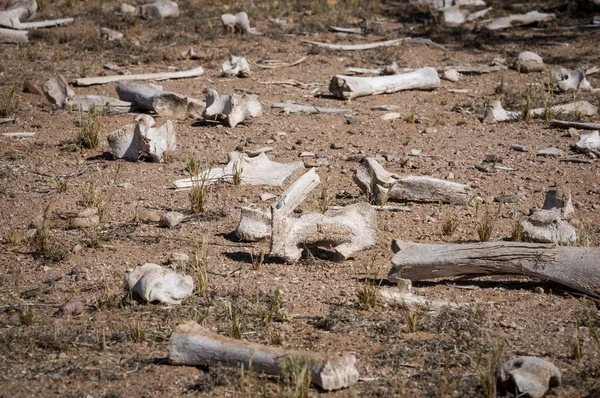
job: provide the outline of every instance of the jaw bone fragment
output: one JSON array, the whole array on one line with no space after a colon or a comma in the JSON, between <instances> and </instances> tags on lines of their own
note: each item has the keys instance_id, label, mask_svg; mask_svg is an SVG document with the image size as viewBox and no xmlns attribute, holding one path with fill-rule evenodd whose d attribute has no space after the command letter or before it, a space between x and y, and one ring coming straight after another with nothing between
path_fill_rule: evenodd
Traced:
<instances>
[{"instance_id":1,"label":"jaw bone fragment","mask_svg":"<svg viewBox=\"0 0 600 398\"><path fill-rule=\"evenodd\" d=\"M178 5L176 2L168 0L158 0L138 7L134 7L127 4L122 4L121 8L121 12L125 14L133 14L147 18L159 17L160 18L177 18L179 15L179 10Z\"/></svg>"},{"instance_id":2,"label":"jaw bone fragment","mask_svg":"<svg viewBox=\"0 0 600 398\"><path fill-rule=\"evenodd\" d=\"M217 168L206 170L197 176L193 177L193 181L201 181L205 178L208 183L213 183L221 181L233 182L233 177L236 173L240 173L241 184L255 185L282 186L285 179L295 171L304 168L303 162L296 162L287 164L274 162L270 160L264 152L255 157L249 157L245 154L238 152L230 152L228 155L228 163L222 168ZM191 178L174 181L175 187L179 189L191 187L194 183Z\"/></svg>"},{"instance_id":3,"label":"jaw bone fragment","mask_svg":"<svg viewBox=\"0 0 600 398\"><path fill-rule=\"evenodd\" d=\"M211 89L207 91L206 102L206 108L203 113L204 119L212 119L216 117L222 117L227 123L232 128L243 121L248 117L257 117L261 115L262 111L261 105L256 95L244 95L241 97L234 94L220 97L216 90Z\"/></svg>"},{"instance_id":4,"label":"jaw bone fragment","mask_svg":"<svg viewBox=\"0 0 600 398\"><path fill-rule=\"evenodd\" d=\"M128 273L125 277L126 282L132 293L136 293L143 299L148 302L153 302L157 301L168 304L181 304L182 300L193 292L194 286L192 277L187 275L181 275L155 264L147 263Z\"/></svg>"},{"instance_id":5,"label":"jaw bone fragment","mask_svg":"<svg viewBox=\"0 0 600 398\"><path fill-rule=\"evenodd\" d=\"M466 202L471 194L470 188L466 185L424 176L410 176L402 178L397 175L388 172L373 158L365 157L361 161L359 166L353 175L353 179L363 193L370 197L377 203L384 203L389 199L400 201L435 202L453 203L457 204Z\"/></svg>"},{"instance_id":6,"label":"jaw bone fragment","mask_svg":"<svg viewBox=\"0 0 600 398\"><path fill-rule=\"evenodd\" d=\"M74 91L70 88L66 80L62 75L58 75L58 76L47 81L46 81L42 87L42 89L47 99L57 108L61 109L65 108L72 103L73 98L75 95Z\"/></svg>"},{"instance_id":7,"label":"jaw bone fragment","mask_svg":"<svg viewBox=\"0 0 600 398\"><path fill-rule=\"evenodd\" d=\"M225 28L234 32L241 33L246 33L256 35L262 35L262 33L258 31L254 28L251 28L248 16L246 12L240 12L234 16L235 15L230 14L225 14L221 15L222 24Z\"/></svg>"},{"instance_id":8,"label":"jaw bone fragment","mask_svg":"<svg viewBox=\"0 0 600 398\"><path fill-rule=\"evenodd\" d=\"M300 259L303 247L310 246L331 247L335 253L335 260L340 261L349 258L354 252L371 248L376 242L376 212L368 203L355 204L345 207L342 211L325 214L307 214L295 219L288 216L293 211L319 183L320 179L313 168L306 173L292 184L271 207L271 217L272 223L270 256L278 257L289 263L293 263Z\"/></svg>"},{"instance_id":9,"label":"jaw bone fragment","mask_svg":"<svg viewBox=\"0 0 600 398\"><path fill-rule=\"evenodd\" d=\"M576 229L567 222L574 210L572 203L570 190L565 187L559 187L548 190L542 209L533 210L531 216L524 220L521 224L525 240L542 243L556 243L562 245L566 245L576 243Z\"/></svg>"},{"instance_id":10,"label":"jaw bone fragment","mask_svg":"<svg viewBox=\"0 0 600 398\"><path fill-rule=\"evenodd\" d=\"M532 11L525 14L511 15L507 17L499 18L492 20L488 26L487 24L487 29L492 30L496 30L508 28L518 26L529 25L535 23L535 22L548 21L552 20L556 18L555 14L546 14L535 11Z\"/></svg>"},{"instance_id":11,"label":"jaw bone fragment","mask_svg":"<svg viewBox=\"0 0 600 398\"><path fill-rule=\"evenodd\" d=\"M552 77L557 83L558 88L563 92L574 91L579 89L582 91L587 92L592 90L591 84L589 82L586 78L585 71L581 69L569 70L563 68L559 71L552 72Z\"/></svg>"},{"instance_id":12,"label":"jaw bone fragment","mask_svg":"<svg viewBox=\"0 0 600 398\"><path fill-rule=\"evenodd\" d=\"M332 78L328 89L339 99L351 99L357 97L387 93L391 93L403 90L417 89L422 90L432 90L440 87L440 81L437 71L433 68L429 67L425 67L412 72L388 76L372 77L360 77L337 75Z\"/></svg>"},{"instance_id":13,"label":"jaw bone fragment","mask_svg":"<svg viewBox=\"0 0 600 398\"><path fill-rule=\"evenodd\" d=\"M211 366L219 364L236 367L242 365L246 368L251 366L255 371L273 375L279 374L282 367L289 361L297 361L304 362L308 367L312 383L327 391L335 390L348 387L358 382L359 374L354 365L356 360L353 354L333 355L327 355L319 353L292 351L279 347L259 344L225 337L212 332L192 321L188 321L175 329L171 337L168 349L168 362L173 365L204 366Z\"/></svg>"},{"instance_id":14,"label":"jaw bone fragment","mask_svg":"<svg viewBox=\"0 0 600 398\"><path fill-rule=\"evenodd\" d=\"M586 101L579 101L571 103L558 105L548 108L538 108L531 110L531 116L535 118L544 116L549 111L555 115L566 114L574 112L578 112L586 116L592 116L597 114L597 107ZM489 108L485 110L484 116L482 120L485 123L494 123L514 120L518 120L522 118L523 113L519 111L507 111L503 109L500 101L495 101Z\"/></svg>"},{"instance_id":15,"label":"jaw bone fragment","mask_svg":"<svg viewBox=\"0 0 600 398\"><path fill-rule=\"evenodd\" d=\"M222 64L221 75L227 77L240 77L242 78L250 76L250 65L244 57L240 57L231 55L229 60Z\"/></svg>"},{"instance_id":16,"label":"jaw bone fragment","mask_svg":"<svg viewBox=\"0 0 600 398\"><path fill-rule=\"evenodd\" d=\"M136 118L137 125L127 125L120 129L113 132L108 135L108 140L113 156L117 159L123 159L131 161L136 161L141 154L149 155L154 162L163 162L165 155L175 150L176 146L176 139L173 124L169 119L161 126L157 128L153 128L155 121L150 115L141 115Z\"/></svg>"}]
</instances>

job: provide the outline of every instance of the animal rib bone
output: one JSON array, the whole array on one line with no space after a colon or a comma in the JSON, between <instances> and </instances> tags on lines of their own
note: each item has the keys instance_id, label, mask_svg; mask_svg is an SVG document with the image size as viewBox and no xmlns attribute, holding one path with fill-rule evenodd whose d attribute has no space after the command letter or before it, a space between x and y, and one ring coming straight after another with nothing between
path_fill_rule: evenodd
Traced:
<instances>
[{"instance_id":1,"label":"animal rib bone","mask_svg":"<svg viewBox=\"0 0 600 398\"><path fill-rule=\"evenodd\" d=\"M235 94L220 97L216 90L211 89L207 91L206 102L206 108L203 113L204 119L223 118L230 127L234 127L249 117L257 117L261 115L262 111L261 105L256 95L247 95L239 96Z\"/></svg>"},{"instance_id":2,"label":"animal rib bone","mask_svg":"<svg viewBox=\"0 0 600 398\"><path fill-rule=\"evenodd\" d=\"M153 80L157 81L171 79L176 79L196 77L204 75L204 70L201 66L195 69L175 72L165 72L141 74L125 75L113 75L96 77L75 79L75 84L79 86L87 86L99 84L104 84L121 81L148 80Z\"/></svg>"},{"instance_id":3,"label":"animal rib bone","mask_svg":"<svg viewBox=\"0 0 600 398\"><path fill-rule=\"evenodd\" d=\"M556 115L578 112L586 116L592 116L597 114L597 108L587 101L578 101L576 102L559 105L547 108L538 108L530 110L530 115L535 118L542 117L548 113ZM494 101L490 107L486 109L482 121L485 123L494 123L522 119L523 115L522 111L506 111L501 105L500 101Z\"/></svg>"}]
</instances>

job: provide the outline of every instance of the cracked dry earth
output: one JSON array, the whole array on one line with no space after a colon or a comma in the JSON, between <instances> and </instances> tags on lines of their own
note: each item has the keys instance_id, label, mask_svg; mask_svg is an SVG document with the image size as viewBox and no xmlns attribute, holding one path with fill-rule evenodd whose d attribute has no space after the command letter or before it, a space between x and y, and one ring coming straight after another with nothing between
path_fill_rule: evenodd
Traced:
<instances>
[{"instance_id":1,"label":"cracked dry earth","mask_svg":"<svg viewBox=\"0 0 600 398\"><path fill-rule=\"evenodd\" d=\"M0 287L0 396L118 397L123 396L295 396L275 377L251 376L236 369L169 366L166 362L168 340L175 326L192 319L223 335L232 333L232 318L238 318L243 339L300 350L355 353L362 381L328 396L408 396L481 397L497 363L522 355L535 355L553 362L563 373L562 384L547 395L561 397L598 396L593 387L600 376L600 348L593 337L600 320L595 301L565 287L532 278L485 277L472 280L440 280L415 283L415 292L428 298L469 304L461 309L408 309L380 302L368 309L360 298L369 283L387 285L392 239L430 243L478 241L477 226L483 215L482 206L409 203L410 212L377 212L378 244L344 262L332 262L323 251L314 251L292 266L267 257L261 265L257 260L270 243L243 243L233 237L242 205L269 206L258 198L263 193L280 194L299 174L289 177L283 188L220 184L210 188L204 213L192 215L187 191L171 190L173 180L186 178L186 157L195 153L203 165L226 162L228 151L272 145L271 159L280 162L298 161L300 152L311 152L329 161L317 170L322 182L299 207L303 213L319 212L323 205L345 205L363 200L351 176L362 155L376 156L387 170L402 175L426 175L468 184L482 197L520 193L518 202L501 206L491 201L488 208L495 220L491 240L509 239L515 220L543 202L546 189L563 184L572 192L580 244L599 245L599 163L573 163L536 156L536 150L549 147L563 149L563 157L584 157L570 151L577 138L540 120L483 125L479 120L486 105L499 98L507 109L521 109L528 96L532 107L583 99L599 106L597 93L548 94L548 73L519 74L515 69L479 75L466 75L457 83L444 81L437 91L411 91L361 98L345 103L327 96L330 78L351 66L374 68L396 61L401 68L488 63L500 56L510 63L522 50L536 51L551 69L595 66L599 59L600 30L561 30L557 27L588 24L591 14L557 4L536 4L558 14L558 20L533 28L517 28L491 33L482 29L446 28L399 2L219 2L179 1L181 17L160 22L116 15L116 1L65 1L47 2L38 19L75 16L74 24L31 32L29 45L0 44L0 90L5 100L14 86L18 103L14 122L0 125L0 133L34 131L33 138L0 137ZM176 121L177 149L165 163L112 161L106 135L133 121L135 114L103 115L98 150L80 149L64 143L77 137L81 115L77 111L53 110L44 97L20 92L27 77L41 84L60 73L69 81L84 75L99 76L108 62L134 73L206 68L203 77L160 82L165 89L200 99L212 87L220 93L256 93L263 106L262 116L234 128L188 120ZM123 291L124 272L147 262L167 263L171 253L199 254L208 271L208 288L187 298L180 306L137 303ZM429 38L447 49L410 43L360 52L333 51L302 45L300 40L358 43L408 36ZM218 19L222 12L248 11L251 21L265 36L239 36L223 32ZM69 229L69 219L84 209L92 187L105 212L97 228ZM251 79L219 78L220 66L232 52L247 57L252 67ZM285 114L269 105L287 101L323 107L346 107L351 114ZM56 244L53 259L38 255L30 242L46 209L46 225ZM373 30L366 36L344 36L326 31L329 24L360 25L362 16ZM159 228L154 217L176 210L190 216L174 229ZM268 58L291 62L306 56L306 61L290 68L261 69L256 61ZM57 308L72 298L86 304L81 316L60 316ZM77 93L116 96L113 84L74 88ZM478 171L486 155L497 155L508 170ZM398 120L382 120L382 112L369 109L376 105L400 105ZM99 28L106 26L126 34L120 43L100 40ZM510 2L494 2L492 17L514 12ZM266 83L291 79L313 85L309 89ZM459 225L452 236L442 235L442 224L449 218ZM184 61L178 55L193 46L201 59ZM293 19L283 28L267 20L283 16ZM600 76L590 75L591 87L600 87ZM525 145L527 152L511 151L511 144ZM432 157L407 156L415 148ZM184 265L175 262L169 266L183 272ZM312 387L309 396L325 394ZM597 115L583 120L599 123Z\"/></svg>"}]
</instances>

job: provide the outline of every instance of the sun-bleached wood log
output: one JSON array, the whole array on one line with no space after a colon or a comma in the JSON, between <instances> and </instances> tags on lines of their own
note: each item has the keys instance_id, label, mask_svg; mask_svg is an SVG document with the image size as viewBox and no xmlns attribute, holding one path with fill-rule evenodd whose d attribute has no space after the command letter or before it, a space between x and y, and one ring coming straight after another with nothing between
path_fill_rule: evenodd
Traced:
<instances>
[{"instance_id":1,"label":"sun-bleached wood log","mask_svg":"<svg viewBox=\"0 0 600 398\"><path fill-rule=\"evenodd\" d=\"M206 107L203 113L203 119L223 119L229 127L234 127L245 120L250 117L254 118L262 115L262 108L257 96L246 94L241 97L235 94L223 96L220 96L216 90L211 89L207 91L206 100Z\"/></svg>"},{"instance_id":2,"label":"sun-bleached wood log","mask_svg":"<svg viewBox=\"0 0 600 398\"><path fill-rule=\"evenodd\" d=\"M433 90L440 87L440 80L437 72L434 68L426 67L407 73L387 76L365 77L361 77L337 75L332 78L329 87L330 92L334 94L337 98L347 100L363 96L375 95L413 89L420 90Z\"/></svg>"},{"instance_id":3,"label":"sun-bleached wood log","mask_svg":"<svg viewBox=\"0 0 600 398\"><path fill-rule=\"evenodd\" d=\"M273 103L271 107L276 108L281 108L284 112L291 113L301 112L313 114L328 113L349 113L353 111L351 109L339 108L323 108L321 107L304 105L288 103Z\"/></svg>"},{"instance_id":4,"label":"sun-bleached wood log","mask_svg":"<svg viewBox=\"0 0 600 398\"><path fill-rule=\"evenodd\" d=\"M149 156L154 162L163 162L167 154L174 151L176 147L176 137L173 124L169 119L160 127L154 128L155 121L150 115L139 115L136 119L136 125L127 125L109 134L107 138L114 158L119 159L124 159L130 161L136 161L140 156L145 155Z\"/></svg>"},{"instance_id":5,"label":"sun-bleached wood log","mask_svg":"<svg viewBox=\"0 0 600 398\"><path fill-rule=\"evenodd\" d=\"M485 27L490 30L495 30L504 29L512 27L529 25L538 22L543 22L550 21L556 19L555 14L549 14L541 13L536 11L532 11L525 14L512 15L505 17L494 19Z\"/></svg>"},{"instance_id":6,"label":"sun-bleached wood log","mask_svg":"<svg viewBox=\"0 0 600 398\"><path fill-rule=\"evenodd\" d=\"M570 70L562 68L558 71L552 72L552 77L556 82L557 86L560 91L564 92L575 91L580 90L584 92L588 92L592 90L591 84L587 81L585 70L581 69Z\"/></svg>"},{"instance_id":7,"label":"sun-bleached wood log","mask_svg":"<svg viewBox=\"0 0 600 398\"><path fill-rule=\"evenodd\" d=\"M600 123L591 123L579 122L565 121L557 120L553 120L549 122L550 126L554 127L565 128L572 128L588 130L600 130Z\"/></svg>"},{"instance_id":8,"label":"sun-bleached wood log","mask_svg":"<svg viewBox=\"0 0 600 398\"><path fill-rule=\"evenodd\" d=\"M313 168L293 183L271 206L271 243L269 255L283 259L286 263L294 263L300 259L303 248L314 246L330 248L334 253L334 261L341 261L350 257L354 252L371 248L376 242L376 212L368 203L361 203L350 205L339 211L329 211L325 214L309 214L296 218L288 217L291 213L319 183L320 179Z\"/></svg>"},{"instance_id":9,"label":"sun-bleached wood log","mask_svg":"<svg viewBox=\"0 0 600 398\"><path fill-rule=\"evenodd\" d=\"M251 73L249 64L247 60L243 57L231 55L229 60L223 63L221 70L221 76L230 77L239 77L243 78L245 77L249 77Z\"/></svg>"},{"instance_id":10,"label":"sun-bleached wood log","mask_svg":"<svg viewBox=\"0 0 600 398\"><path fill-rule=\"evenodd\" d=\"M534 118L543 117L548 114L552 114L558 116L562 114L579 113L585 116L593 116L597 114L597 107L586 101L579 101L571 103L559 105L546 108L538 108L530 110L530 116ZM520 111L508 111L504 109L499 101L494 101L491 106L486 109L482 121L485 123L494 123L499 122L519 120L523 118L523 113Z\"/></svg>"},{"instance_id":11,"label":"sun-bleached wood log","mask_svg":"<svg viewBox=\"0 0 600 398\"><path fill-rule=\"evenodd\" d=\"M194 283L191 276L178 274L167 268L164 268L157 264L147 263L142 266L137 267L125 276L125 280L129 290L147 302L159 302L169 304L181 304L181 301L192 293L194 289Z\"/></svg>"},{"instance_id":12,"label":"sun-bleached wood log","mask_svg":"<svg viewBox=\"0 0 600 398\"><path fill-rule=\"evenodd\" d=\"M276 186L281 187L287 177L297 170L304 168L303 162L285 163L272 162L263 151L255 157L250 157L246 154L239 152L230 152L228 155L228 163L222 168L215 168L204 171L197 176L191 178L181 179L173 182L176 189L183 189L192 187L194 183L204 180L208 183L225 182L232 182L235 174L239 175L241 184L250 185L259 185Z\"/></svg>"},{"instance_id":13,"label":"sun-bleached wood log","mask_svg":"<svg viewBox=\"0 0 600 398\"><path fill-rule=\"evenodd\" d=\"M16 44L28 43L28 31L20 30L20 31L9 29L0 28L0 39L1 43Z\"/></svg>"},{"instance_id":14,"label":"sun-bleached wood log","mask_svg":"<svg viewBox=\"0 0 600 398\"><path fill-rule=\"evenodd\" d=\"M76 95L73 99L73 101L71 105L73 109L80 110L87 112L90 106L92 105L97 108L101 108L103 112L112 113L127 113L131 111L132 107L132 103L116 99L111 97L92 95Z\"/></svg>"},{"instance_id":15,"label":"sun-bleached wood log","mask_svg":"<svg viewBox=\"0 0 600 398\"><path fill-rule=\"evenodd\" d=\"M364 194L376 203L384 203L389 200L404 201L426 202L463 203L467 201L471 195L471 189L466 185L424 176L413 176L403 177L387 172L374 158L364 157L361 161L353 176L353 180Z\"/></svg>"},{"instance_id":16,"label":"sun-bleached wood log","mask_svg":"<svg viewBox=\"0 0 600 398\"><path fill-rule=\"evenodd\" d=\"M280 374L282 367L286 365L286 361L293 361L297 364L305 364L310 370L312 383L327 391L335 390L348 387L358 381L359 374L355 366L356 358L351 354L335 355L287 350L280 347L264 345L225 337L212 332L193 321L189 321L176 327L171 337L168 349L168 362L173 365L202 366L213 366L218 364L237 367L243 365L247 370L250 366L255 372L276 375Z\"/></svg>"},{"instance_id":17,"label":"sun-bleached wood log","mask_svg":"<svg viewBox=\"0 0 600 398\"><path fill-rule=\"evenodd\" d=\"M87 86L100 84L104 84L121 81L148 80L153 80L158 81L162 80L175 79L190 78L202 76L204 74L204 70L201 66L195 69L175 72L165 72L129 75L115 75L76 79L75 84L79 86Z\"/></svg>"},{"instance_id":18,"label":"sun-bleached wood log","mask_svg":"<svg viewBox=\"0 0 600 398\"><path fill-rule=\"evenodd\" d=\"M558 246L554 244L511 242L493 242L466 244L422 244L393 240L392 249L395 254L392 258L392 267L388 275L389 280L393 282L400 278L410 279L412 281L459 276L512 275L530 276L550 280L595 297L600 297L600 266L597 260L600 253L600 249L595 247L576 247Z\"/></svg>"},{"instance_id":19,"label":"sun-bleached wood log","mask_svg":"<svg viewBox=\"0 0 600 398\"><path fill-rule=\"evenodd\" d=\"M254 35L262 35L262 33L253 28L250 27L250 22L248 16L246 12L240 12L235 15L229 14L225 14L221 15L221 20L223 25L225 29L232 31L236 33L246 33Z\"/></svg>"}]
</instances>

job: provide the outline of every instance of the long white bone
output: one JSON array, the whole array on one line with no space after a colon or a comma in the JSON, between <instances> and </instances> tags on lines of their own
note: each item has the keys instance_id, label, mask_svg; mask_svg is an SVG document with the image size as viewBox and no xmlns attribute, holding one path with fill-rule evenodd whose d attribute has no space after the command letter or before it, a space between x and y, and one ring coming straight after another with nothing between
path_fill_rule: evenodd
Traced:
<instances>
[{"instance_id":1,"label":"long white bone","mask_svg":"<svg viewBox=\"0 0 600 398\"><path fill-rule=\"evenodd\" d=\"M543 116L549 112L556 115L567 114L574 112L578 112L585 116L592 116L597 114L597 107L586 101L578 101L576 102L559 105L547 108L535 108L530 111L530 115L535 118ZM494 123L521 119L524 114L520 111L506 111L501 105L500 101L494 101L490 107L485 110L483 120L484 123Z\"/></svg>"}]
</instances>

